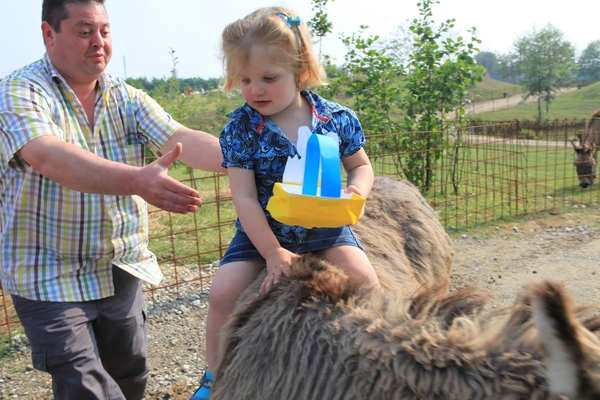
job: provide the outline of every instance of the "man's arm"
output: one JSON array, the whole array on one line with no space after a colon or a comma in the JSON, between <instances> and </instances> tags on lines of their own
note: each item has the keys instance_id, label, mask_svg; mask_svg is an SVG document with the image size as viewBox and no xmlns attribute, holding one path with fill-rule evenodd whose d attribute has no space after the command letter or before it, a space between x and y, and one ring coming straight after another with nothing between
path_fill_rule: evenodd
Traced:
<instances>
[{"instance_id":1,"label":"man's arm","mask_svg":"<svg viewBox=\"0 0 600 400\"><path fill-rule=\"evenodd\" d=\"M184 163L190 167L207 171L218 172L226 172L227 170L221 166L223 160L220 146L218 138L208 133L190 129L186 127L182 127L175 132L160 149L160 154L165 154L173 149L177 143L183 144L183 151L179 159Z\"/></svg>"},{"instance_id":2,"label":"man's arm","mask_svg":"<svg viewBox=\"0 0 600 400\"><path fill-rule=\"evenodd\" d=\"M197 191L168 176L168 167L181 153L181 145L174 144L171 151L152 163L144 167L137 167L124 164L105 159L85 150L66 142L55 136L49 135L36 138L28 143L19 150L18 155L42 175L70 189L87 193L113 195L138 195L150 204L167 211L179 213L194 212L201 203Z\"/></svg>"}]
</instances>

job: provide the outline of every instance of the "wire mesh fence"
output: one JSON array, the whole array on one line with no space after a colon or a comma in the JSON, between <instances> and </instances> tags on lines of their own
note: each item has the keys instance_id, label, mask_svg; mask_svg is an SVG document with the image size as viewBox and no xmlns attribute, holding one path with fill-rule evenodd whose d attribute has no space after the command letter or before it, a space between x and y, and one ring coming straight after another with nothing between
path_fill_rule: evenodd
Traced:
<instances>
[{"instance_id":1,"label":"wire mesh fence","mask_svg":"<svg viewBox=\"0 0 600 400\"><path fill-rule=\"evenodd\" d=\"M442 132L420 132L369 136L366 148L376 175L390 175L406 178L418 183L425 198L438 213L443 226L451 233L525 214L547 211L556 212L575 207L599 207L600 192L598 183L586 189L581 189L574 165L574 151L570 140L578 140L584 129L585 119L566 119L539 121L479 122L475 125ZM173 214L151 208L149 217L150 248L157 256L165 277L159 286L146 285L144 290L153 302L160 302L163 294L178 295L183 288L192 288L200 293L206 293L223 254L234 233L235 212L226 175L204 173L177 163L170 168L170 175L199 191L203 204L197 213L183 215ZM0 288L0 337L9 339L20 326L9 295ZM427 143L427 149L411 148L412 143Z\"/></svg>"}]
</instances>

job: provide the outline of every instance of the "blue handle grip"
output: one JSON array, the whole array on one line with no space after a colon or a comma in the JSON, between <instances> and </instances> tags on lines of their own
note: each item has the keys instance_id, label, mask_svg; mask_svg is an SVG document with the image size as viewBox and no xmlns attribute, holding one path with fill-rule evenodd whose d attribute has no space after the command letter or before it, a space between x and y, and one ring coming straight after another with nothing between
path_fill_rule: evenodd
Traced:
<instances>
[{"instance_id":1,"label":"blue handle grip","mask_svg":"<svg viewBox=\"0 0 600 400\"><path fill-rule=\"evenodd\" d=\"M307 142L305 168L304 180L302 194L316 196L319 177L319 165L322 164L321 191L321 197L339 198L341 191L341 176L340 159L338 145L332 137L319 134L311 134Z\"/></svg>"}]
</instances>

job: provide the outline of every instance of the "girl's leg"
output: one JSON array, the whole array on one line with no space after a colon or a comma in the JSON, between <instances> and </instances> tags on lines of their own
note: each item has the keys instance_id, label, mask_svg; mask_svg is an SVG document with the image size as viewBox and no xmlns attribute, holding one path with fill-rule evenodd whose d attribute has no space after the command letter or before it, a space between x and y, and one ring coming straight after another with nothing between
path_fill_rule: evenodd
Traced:
<instances>
[{"instance_id":1,"label":"girl's leg","mask_svg":"<svg viewBox=\"0 0 600 400\"><path fill-rule=\"evenodd\" d=\"M322 250L322 253L326 260L340 267L349 275L353 275L363 281L366 287L380 287L379 281L373 267L365 253L359 247L351 246L338 246Z\"/></svg>"},{"instance_id":2,"label":"girl's leg","mask_svg":"<svg viewBox=\"0 0 600 400\"><path fill-rule=\"evenodd\" d=\"M211 285L209 297L209 306L206 325L206 347L208 370L212 372L216 371L218 343L219 341L219 332L226 322L239 296L248 285L255 280L264 267L264 260L252 260L250 261L242 261L225 264L219 267Z\"/></svg>"}]
</instances>

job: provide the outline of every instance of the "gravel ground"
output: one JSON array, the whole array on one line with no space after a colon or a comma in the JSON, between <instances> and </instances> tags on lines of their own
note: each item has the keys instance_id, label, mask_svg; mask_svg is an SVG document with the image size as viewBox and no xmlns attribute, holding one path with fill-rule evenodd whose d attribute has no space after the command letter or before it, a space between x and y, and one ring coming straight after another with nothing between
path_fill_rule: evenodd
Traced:
<instances>
[{"instance_id":1,"label":"gravel ground","mask_svg":"<svg viewBox=\"0 0 600 400\"><path fill-rule=\"evenodd\" d=\"M512 303L524 286L546 279L561 281L579 304L600 304L600 209L595 205L569 214L540 217L529 217L523 221L462 233L453 238L456 252L452 275L453 283L451 290L466 286L472 286L490 294L494 306L501 307ZM196 282L180 286L179 297L175 292L163 291L154 295L154 302L149 296L149 347L151 374L145 399L189 399L205 366L203 329L207 308L207 289L199 290ZM49 376L31 368L30 351L25 337L17 337L11 352L0 360L0 399L52 399ZM590 312L599 313L600 308L596 307Z\"/></svg>"}]
</instances>

